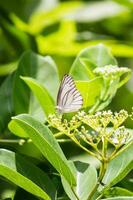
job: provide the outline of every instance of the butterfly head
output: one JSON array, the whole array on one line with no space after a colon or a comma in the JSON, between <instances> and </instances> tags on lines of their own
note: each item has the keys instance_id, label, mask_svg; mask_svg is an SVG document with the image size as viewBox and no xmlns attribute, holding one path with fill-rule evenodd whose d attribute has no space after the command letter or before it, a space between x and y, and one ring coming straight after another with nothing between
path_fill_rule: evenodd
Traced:
<instances>
[{"instance_id":1,"label":"butterfly head","mask_svg":"<svg viewBox=\"0 0 133 200\"><path fill-rule=\"evenodd\" d=\"M63 108L57 105L56 107L56 111L60 114L63 114L64 113L62 109Z\"/></svg>"}]
</instances>

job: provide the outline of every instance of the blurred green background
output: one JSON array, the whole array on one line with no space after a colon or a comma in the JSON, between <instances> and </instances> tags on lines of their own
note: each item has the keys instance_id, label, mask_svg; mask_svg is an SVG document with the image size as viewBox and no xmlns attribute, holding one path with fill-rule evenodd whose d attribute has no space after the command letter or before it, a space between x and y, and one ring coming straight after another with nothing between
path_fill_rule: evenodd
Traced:
<instances>
[{"instance_id":1,"label":"blurred green background","mask_svg":"<svg viewBox=\"0 0 133 200\"><path fill-rule=\"evenodd\" d=\"M114 56L118 59L119 65L132 68L133 62L133 1L129 0L124 0L86 1L81 1L37 0L0 0L0 77L0 82L2 82L7 75L17 68L17 62L21 55L25 50L32 49L33 51L43 55L51 55L54 59L59 69L60 77L65 73L67 73L75 57L80 50L85 47L100 43L106 44L111 50ZM130 111L132 106L133 96L132 78L126 85L120 89L109 107L113 110L119 110L124 108ZM128 126L133 127L129 120Z\"/></svg>"},{"instance_id":2,"label":"blurred green background","mask_svg":"<svg viewBox=\"0 0 133 200\"><path fill-rule=\"evenodd\" d=\"M119 66L132 68L133 64L133 0L98 0L100 1L92 0L77 1L65 0L0 0L0 85L2 84L6 77L16 69L19 60L24 51L28 50L32 50L32 51L42 55L50 55L55 61L58 67L61 78L64 74L68 72L76 56L83 48L101 43L107 45L110 49L112 53L116 58L118 60ZM118 111L123 108L128 110L130 113L133 103L133 78L131 78L126 85L120 88L117 93L112 102L107 109L111 109L114 111ZM24 148L22 149L15 144L12 148L24 153ZM15 187L13 185L8 188L9 197L10 196ZM3 180L1 184L3 188L7 188L8 183ZM128 127L133 128L132 121L128 120L127 123ZM32 150L31 154L37 154L33 147ZM29 147L25 146L25 152L27 153ZM38 154L34 156L39 158ZM24 196L26 194L22 191ZM8 196L6 191L6 197Z\"/></svg>"}]
</instances>

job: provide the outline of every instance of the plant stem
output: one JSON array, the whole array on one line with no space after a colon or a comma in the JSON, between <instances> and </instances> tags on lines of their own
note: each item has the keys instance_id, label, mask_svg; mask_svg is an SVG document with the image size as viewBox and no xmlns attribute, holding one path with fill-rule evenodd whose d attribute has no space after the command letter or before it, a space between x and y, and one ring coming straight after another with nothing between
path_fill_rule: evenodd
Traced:
<instances>
[{"instance_id":1,"label":"plant stem","mask_svg":"<svg viewBox=\"0 0 133 200\"><path fill-rule=\"evenodd\" d=\"M57 139L57 142L62 143L68 142L72 142L72 140L70 139Z\"/></svg>"},{"instance_id":2,"label":"plant stem","mask_svg":"<svg viewBox=\"0 0 133 200\"><path fill-rule=\"evenodd\" d=\"M101 157L89 150L85 147L79 143L79 142L76 138L71 136L71 139L81 148L92 156L98 159L99 160L101 160Z\"/></svg>"},{"instance_id":3,"label":"plant stem","mask_svg":"<svg viewBox=\"0 0 133 200\"><path fill-rule=\"evenodd\" d=\"M82 140L89 145L101 156L102 155L100 151L98 150L97 145L93 144L85 139L81 137Z\"/></svg>"},{"instance_id":4,"label":"plant stem","mask_svg":"<svg viewBox=\"0 0 133 200\"><path fill-rule=\"evenodd\" d=\"M114 159L116 157L120 154L131 145L133 144L133 141L130 142L118 151L117 152L116 151L114 155L114 152L112 156L111 154L110 160ZM117 150L118 150L118 149L117 148Z\"/></svg>"},{"instance_id":5,"label":"plant stem","mask_svg":"<svg viewBox=\"0 0 133 200\"><path fill-rule=\"evenodd\" d=\"M108 162L106 160L102 160L100 169L99 176L97 183L94 188L90 194L88 198L88 200L91 200L96 191L99 186L100 182L103 178L105 174L107 167Z\"/></svg>"},{"instance_id":6,"label":"plant stem","mask_svg":"<svg viewBox=\"0 0 133 200\"><path fill-rule=\"evenodd\" d=\"M89 115L90 114L96 113L95 112L99 106L101 102L99 99L98 99L96 103L94 105L89 111Z\"/></svg>"},{"instance_id":7,"label":"plant stem","mask_svg":"<svg viewBox=\"0 0 133 200\"><path fill-rule=\"evenodd\" d=\"M61 132L54 134L55 138L62 136L64 134L67 136L77 144L78 146L91 155L95 157L99 160L101 160L101 156L96 155L96 154L89 150L87 148L80 144L80 143L73 135L65 133L66 132L62 133L64 132Z\"/></svg>"},{"instance_id":8,"label":"plant stem","mask_svg":"<svg viewBox=\"0 0 133 200\"><path fill-rule=\"evenodd\" d=\"M65 134L63 132L59 132L53 135L55 136L53 137L57 138Z\"/></svg>"},{"instance_id":9,"label":"plant stem","mask_svg":"<svg viewBox=\"0 0 133 200\"><path fill-rule=\"evenodd\" d=\"M102 147L102 154L103 158L107 158L106 157L107 150L108 142L104 136L102 139L102 144L103 142Z\"/></svg>"},{"instance_id":10,"label":"plant stem","mask_svg":"<svg viewBox=\"0 0 133 200\"><path fill-rule=\"evenodd\" d=\"M80 200L73 187L71 187L72 190L74 194L77 199L78 200Z\"/></svg>"},{"instance_id":11,"label":"plant stem","mask_svg":"<svg viewBox=\"0 0 133 200\"><path fill-rule=\"evenodd\" d=\"M104 194L102 194L98 196L96 200L100 200L103 195Z\"/></svg>"},{"instance_id":12,"label":"plant stem","mask_svg":"<svg viewBox=\"0 0 133 200\"><path fill-rule=\"evenodd\" d=\"M107 168L108 163L108 159L107 161L106 159L102 161L100 170L99 175L98 182L100 183L104 176Z\"/></svg>"},{"instance_id":13,"label":"plant stem","mask_svg":"<svg viewBox=\"0 0 133 200\"><path fill-rule=\"evenodd\" d=\"M97 183L91 192L87 200L91 200L97 189L99 185L98 181Z\"/></svg>"},{"instance_id":14,"label":"plant stem","mask_svg":"<svg viewBox=\"0 0 133 200\"><path fill-rule=\"evenodd\" d=\"M99 185L103 178L105 174L107 167L109 159L107 159L107 155L105 154L107 154L107 150L108 142L104 136L102 139L102 157L100 170L99 175L99 177L96 185L90 194L88 198L88 200L91 200L96 191L99 186ZM104 131L105 133L105 130Z\"/></svg>"},{"instance_id":15,"label":"plant stem","mask_svg":"<svg viewBox=\"0 0 133 200\"><path fill-rule=\"evenodd\" d=\"M0 143L17 143L21 145L23 145L26 141L27 140L21 139L0 139Z\"/></svg>"}]
</instances>

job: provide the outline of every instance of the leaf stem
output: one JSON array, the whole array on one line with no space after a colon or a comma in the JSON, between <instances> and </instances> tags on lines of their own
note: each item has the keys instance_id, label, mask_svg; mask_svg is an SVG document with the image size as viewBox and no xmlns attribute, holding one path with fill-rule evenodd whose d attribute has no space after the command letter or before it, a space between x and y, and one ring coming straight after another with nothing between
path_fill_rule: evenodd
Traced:
<instances>
[{"instance_id":1,"label":"leaf stem","mask_svg":"<svg viewBox=\"0 0 133 200\"><path fill-rule=\"evenodd\" d=\"M88 200L91 200L96 191L99 186L99 185L105 174L107 168L107 164L108 164L107 160L102 160L100 169L99 176L97 183L94 188L90 194L88 198Z\"/></svg>"},{"instance_id":2,"label":"leaf stem","mask_svg":"<svg viewBox=\"0 0 133 200\"><path fill-rule=\"evenodd\" d=\"M78 146L88 153L92 156L98 159L99 160L101 160L101 156L99 156L91 151L87 149L87 148L80 144L80 143L76 138L71 136L72 137L69 136Z\"/></svg>"},{"instance_id":3,"label":"leaf stem","mask_svg":"<svg viewBox=\"0 0 133 200\"><path fill-rule=\"evenodd\" d=\"M70 139L57 139L57 142L62 143L68 142L72 142L72 140Z\"/></svg>"},{"instance_id":4,"label":"leaf stem","mask_svg":"<svg viewBox=\"0 0 133 200\"><path fill-rule=\"evenodd\" d=\"M114 154L110 157L110 160L114 159L116 157L129 147L129 146L133 144L133 141L130 142L125 146L118 151L114 153L116 154L112 153Z\"/></svg>"},{"instance_id":5,"label":"leaf stem","mask_svg":"<svg viewBox=\"0 0 133 200\"><path fill-rule=\"evenodd\" d=\"M100 151L98 150L97 145L94 144L88 141L82 137L81 138L85 143L89 145L101 156L102 155Z\"/></svg>"},{"instance_id":6,"label":"leaf stem","mask_svg":"<svg viewBox=\"0 0 133 200\"><path fill-rule=\"evenodd\" d=\"M73 187L71 187L72 190L74 194L77 199L78 200L80 200Z\"/></svg>"},{"instance_id":7,"label":"leaf stem","mask_svg":"<svg viewBox=\"0 0 133 200\"><path fill-rule=\"evenodd\" d=\"M54 136L56 138L60 137L61 136L65 134L62 132L57 132L59 133L55 133Z\"/></svg>"},{"instance_id":8,"label":"leaf stem","mask_svg":"<svg viewBox=\"0 0 133 200\"><path fill-rule=\"evenodd\" d=\"M13 143L11 144L16 143L16 144L19 143L17 144L22 145L27 141L23 139L0 139L0 143Z\"/></svg>"},{"instance_id":9,"label":"leaf stem","mask_svg":"<svg viewBox=\"0 0 133 200\"><path fill-rule=\"evenodd\" d=\"M106 153L107 155L107 152L108 142L106 138L103 136L102 139L102 157L100 169L99 176L97 183L94 188L90 194L88 198L88 200L91 200L97 189L105 174L109 160L107 157ZM103 131L103 134L105 134L105 128Z\"/></svg>"}]
</instances>

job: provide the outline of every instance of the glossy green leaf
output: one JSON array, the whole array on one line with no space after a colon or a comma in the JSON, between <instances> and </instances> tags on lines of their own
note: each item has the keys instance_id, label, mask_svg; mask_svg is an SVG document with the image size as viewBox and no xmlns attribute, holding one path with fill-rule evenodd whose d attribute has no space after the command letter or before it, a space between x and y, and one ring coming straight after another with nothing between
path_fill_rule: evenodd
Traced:
<instances>
[{"instance_id":1,"label":"glossy green leaf","mask_svg":"<svg viewBox=\"0 0 133 200\"><path fill-rule=\"evenodd\" d=\"M129 176L128 178L128 176L126 177L120 182L120 186L124 188L133 192L133 178Z\"/></svg>"},{"instance_id":2,"label":"glossy green leaf","mask_svg":"<svg viewBox=\"0 0 133 200\"><path fill-rule=\"evenodd\" d=\"M104 177L102 181L106 186L105 189L110 187L114 185L123 179L133 168L133 144L130 144L128 148L124 150L124 151L111 161L110 162Z\"/></svg>"},{"instance_id":3,"label":"glossy green leaf","mask_svg":"<svg viewBox=\"0 0 133 200\"><path fill-rule=\"evenodd\" d=\"M81 161L77 161L73 164L75 164L76 176L76 180L77 182L76 187L71 188L71 187L67 181L62 176L62 183L65 191L71 200L77 200L77 196L76 198L75 193L79 198L81 200L87 200L92 190L93 190L97 183L97 173L96 169L92 166L87 164L88 163L79 162Z\"/></svg>"},{"instance_id":4,"label":"glossy green leaf","mask_svg":"<svg viewBox=\"0 0 133 200\"><path fill-rule=\"evenodd\" d=\"M29 136L25 130L23 130L23 128L13 120L11 120L8 125L8 126L12 133L13 133L17 136L23 138L29 138Z\"/></svg>"},{"instance_id":5,"label":"glossy green leaf","mask_svg":"<svg viewBox=\"0 0 133 200\"><path fill-rule=\"evenodd\" d=\"M98 101L99 102L99 106L97 107L97 111L102 110L109 105L109 104L112 100L112 99L115 95L117 91L119 83L119 76L118 78L112 81L110 78L110 82L109 84L105 82L107 81L102 81L104 82L103 87L101 90L101 93L97 102L96 101L96 105Z\"/></svg>"},{"instance_id":6,"label":"glossy green leaf","mask_svg":"<svg viewBox=\"0 0 133 200\"><path fill-rule=\"evenodd\" d=\"M5 76L11 73L15 70L16 70L17 66L17 62L12 62L7 64L1 65L0 66L0 76Z\"/></svg>"},{"instance_id":7,"label":"glossy green leaf","mask_svg":"<svg viewBox=\"0 0 133 200\"><path fill-rule=\"evenodd\" d=\"M9 121L13 113L17 114L22 113L30 113L38 119L42 121L44 121L44 115L38 102L31 94L30 90L26 84L20 78L21 74L23 76L27 76L35 78L38 81L48 90L53 99L56 99L56 97L59 85L59 81L58 72L55 64L51 57L47 56L46 57L40 56L30 51L28 51L23 54L21 58L20 57L19 65L15 73L15 77L14 75L9 76L3 83L0 87L0 102L2 106L1 105L0 126L0 131L3 132L6 128Z\"/></svg>"},{"instance_id":8,"label":"glossy green leaf","mask_svg":"<svg viewBox=\"0 0 133 200\"><path fill-rule=\"evenodd\" d=\"M130 191L124 188L118 187L114 187L112 188L111 188L104 193L104 196L107 197L124 196L133 196L133 192Z\"/></svg>"},{"instance_id":9,"label":"glossy green leaf","mask_svg":"<svg viewBox=\"0 0 133 200\"><path fill-rule=\"evenodd\" d=\"M83 106L84 108L89 107L93 105L95 102L97 97L98 98L100 96L102 85L102 78L100 77L96 77L98 78L95 78L89 81L78 81L74 82L76 83L76 86L80 92L83 98Z\"/></svg>"},{"instance_id":10,"label":"glossy green leaf","mask_svg":"<svg viewBox=\"0 0 133 200\"><path fill-rule=\"evenodd\" d=\"M3 132L5 129L13 113L13 106L12 97L13 81L14 76L13 74L9 76L8 76L0 87L0 105L2 105L0 109L0 132Z\"/></svg>"},{"instance_id":11,"label":"glossy green leaf","mask_svg":"<svg viewBox=\"0 0 133 200\"><path fill-rule=\"evenodd\" d=\"M15 77L13 94L14 100L15 114L23 113L27 113L28 112L35 116L37 118L41 120L43 119L44 121L44 115L43 117L42 113L40 117L41 109L40 111L40 106L37 100L30 94L30 90L23 80L20 79L20 76L26 76L34 78L42 84L49 92L53 99L57 98L56 97L59 84L59 79L57 69L55 64L53 60L48 56L44 57L36 54L30 51L26 51L23 55L20 60L18 68L16 72L16 76Z\"/></svg>"},{"instance_id":12,"label":"glossy green leaf","mask_svg":"<svg viewBox=\"0 0 133 200\"><path fill-rule=\"evenodd\" d=\"M47 117L50 114L55 113L55 106L54 101L45 87L36 81L35 79L26 77L21 77L22 81L23 79L24 81L29 87L31 89L33 93L37 98L39 102L42 107L43 110Z\"/></svg>"},{"instance_id":13,"label":"glossy green leaf","mask_svg":"<svg viewBox=\"0 0 133 200\"><path fill-rule=\"evenodd\" d=\"M55 195L55 188L53 184L45 173L37 167L29 162L21 156L10 151L4 149L0 149L0 175L4 177L8 180L12 182L18 186L31 193L43 199L47 200L54 199Z\"/></svg>"},{"instance_id":14,"label":"glossy green leaf","mask_svg":"<svg viewBox=\"0 0 133 200\"><path fill-rule=\"evenodd\" d=\"M94 69L94 68L99 67L103 67L110 64L115 65L117 64L116 61L111 54L108 48L105 46L101 44L94 46L83 49L79 54L73 64L70 70L70 74L75 78L73 79L80 80L89 80L91 78L88 72L88 71L90 67ZM88 63L83 63L83 59L88 60Z\"/></svg>"},{"instance_id":15,"label":"glossy green leaf","mask_svg":"<svg viewBox=\"0 0 133 200\"><path fill-rule=\"evenodd\" d=\"M78 65L76 59L72 66L70 70L70 74L77 80L89 80L93 77L94 79L95 75L94 73L93 75L93 71L96 67L96 66L90 59L86 57L87 58L81 57L81 58L79 57L79 61ZM80 69L80 73L79 71Z\"/></svg>"},{"instance_id":16,"label":"glossy green leaf","mask_svg":"<svg viewBox=\"0 0 133 200\"><path fill-rule=\"evenodd\" d=\"M67 160L62 151L59 145L54 137L52 133L48 128L47 126L27 114L23 114L17 116L12 119L14 122L12 125L12 120L9 124L9 127L10 131L14 132L15 130L15 125L21 128L20 131L22 131L22 130L31 138L33 143L47 159L56 169L60 174L66 178L66 179L70 184L71 185L75 184L75 180L72 169L70 167Z\"/></svg>"}]
</instances>

